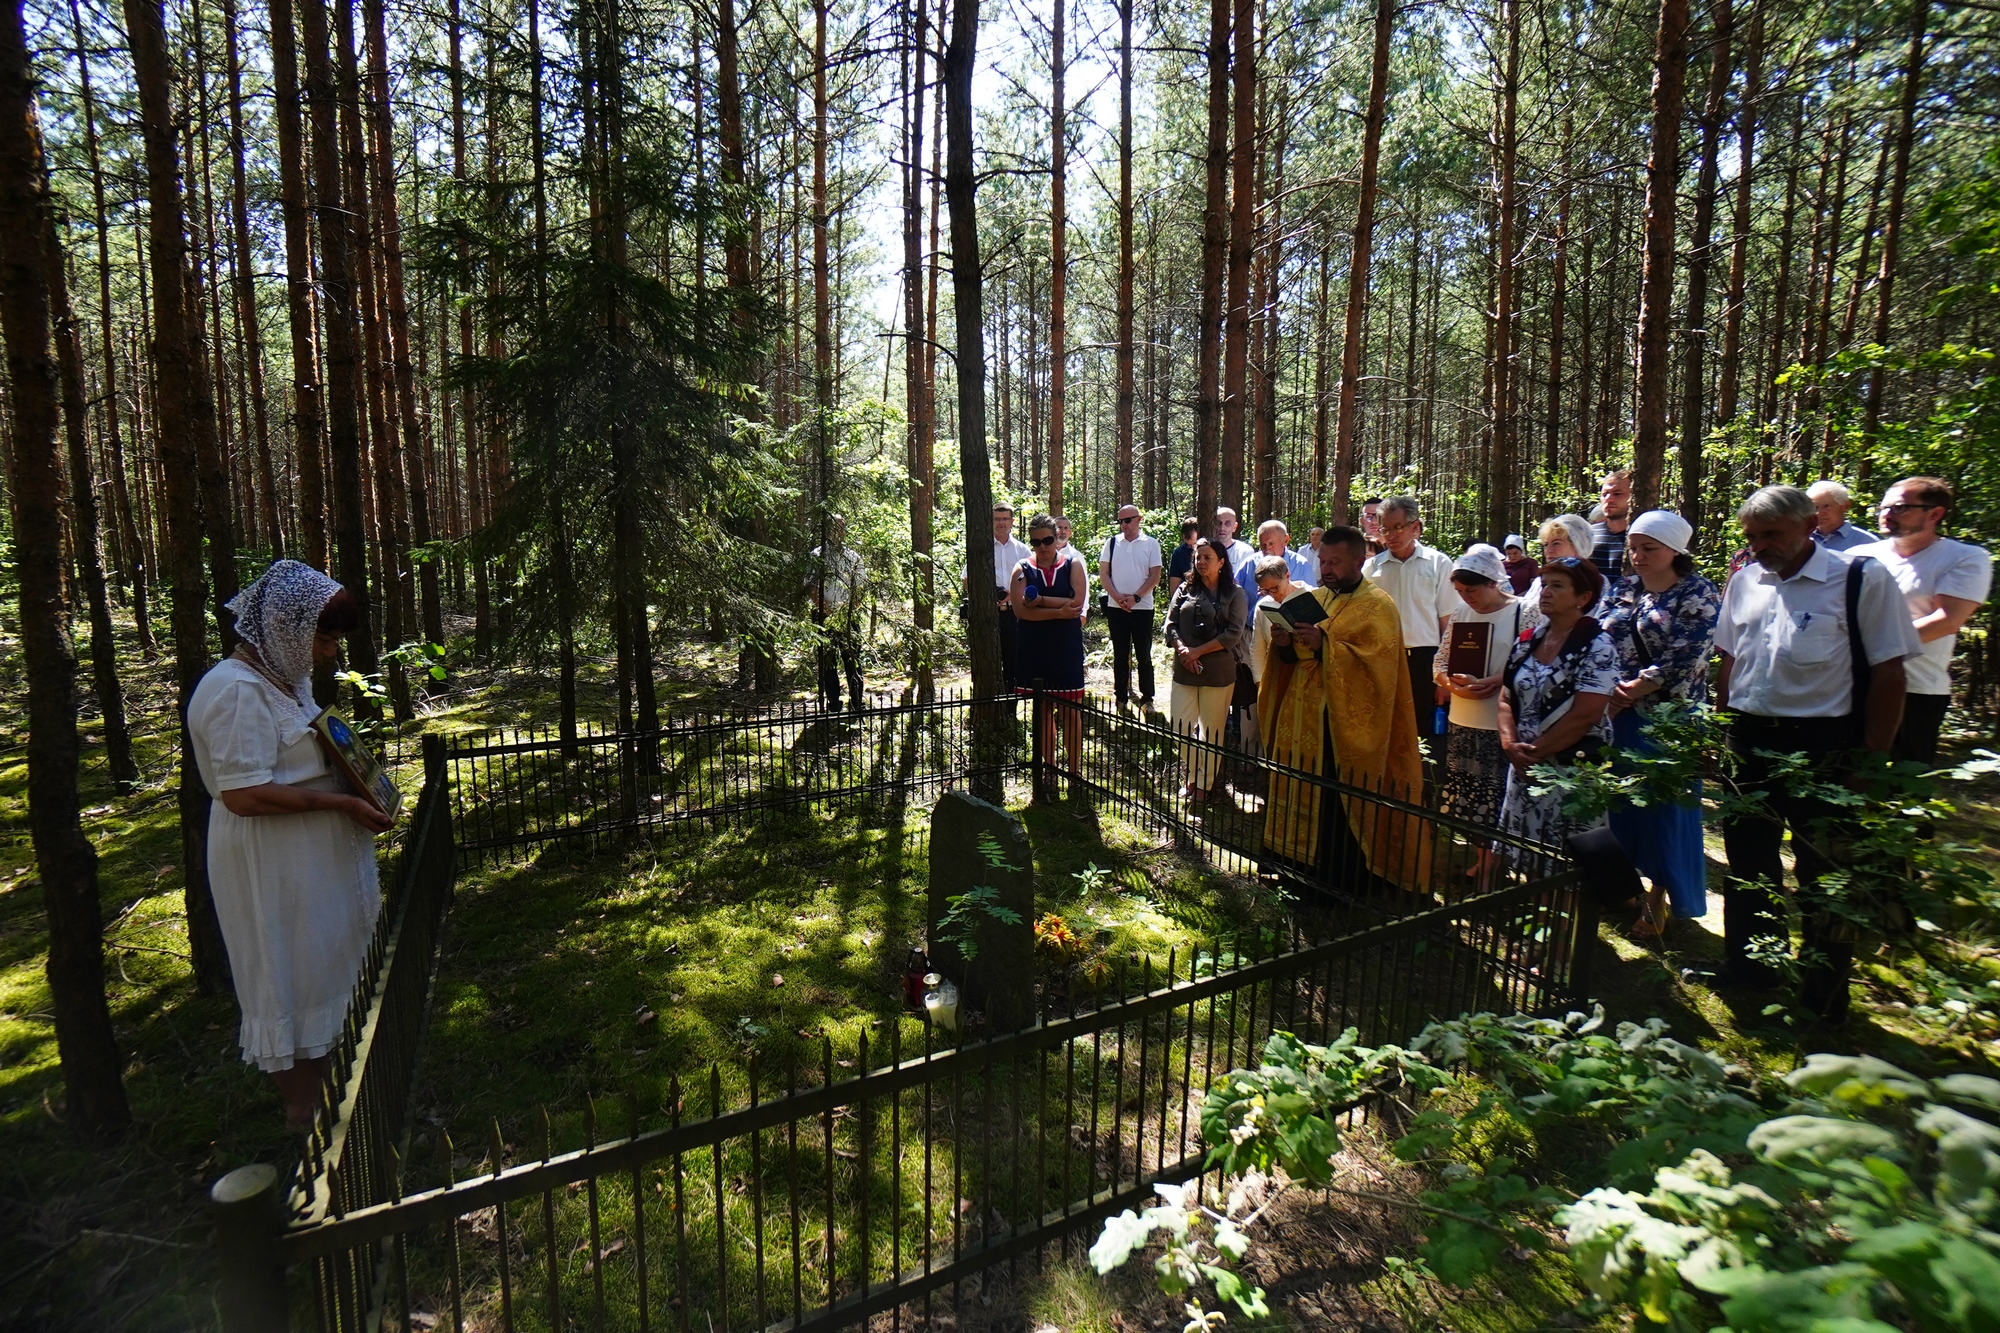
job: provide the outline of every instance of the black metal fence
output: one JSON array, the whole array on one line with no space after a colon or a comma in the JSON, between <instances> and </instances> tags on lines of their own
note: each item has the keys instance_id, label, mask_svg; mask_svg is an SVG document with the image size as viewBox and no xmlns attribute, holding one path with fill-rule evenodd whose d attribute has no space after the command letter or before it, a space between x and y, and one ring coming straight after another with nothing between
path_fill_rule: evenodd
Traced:
<instances>
[{"instance_id":1,"label":"black metal fence","mask_svg":"<svg viewBox=\"0 0 2000 1333\"><path fill-rule=\"evenodd\" d=\"M461 865L495 864L530 847L569 842L589 851L606 842L682 822L728 820L798 806L891 801L899 805L957 784L1023 772L1026 755L1011 724L980 754L974 752L972 713L980 701L948 695L925 703L878 702L863 710L838 714L802 704L763 711L694 713L650 732L620 733L585 727L568 743L546 728L503 731L451 741L447 758Z\"/></svg>"},{"instance_id":2,"label":"black metal fence","mask_svg":"<svg viewBox=\"0 0 2000 1333\"><path fill-rule=\"evenodd\" d=\"M1432 792L1391 792L1209 749L1227 767L1223 798L1190 810L1180 780L1203 747L1160 723L1086 704L1024 703L1003 747L973 759L968 699L834 715L792 710L757 717L688 719L645 736L511 737L426 745L427 781L384 932L336 1078L339 1099L309 1152L287 1211L234 1207L223 1262L225 1312L284 1309L295 1326L325 1329L834 1329L879 1316L927 1323L934 1306L1066 1250L1104 1216L1200 1172L1199 1105L1213 1076L1249 1061L1274 1029L1323 1040L1352 1025L1369 1041L1400 1040L1433 1018L1475 1009L1540 1009L1570 996L1588 921L1572 873L1546 853L1440 811ZM876 1025L851 1052L825 1047L817 1067L748 1068L747 1086L727 1094L718 1068L656 1106L589 1106L583 1144L559 1152L546 1127L473 1147L471 1175L401 1198L402 1116L452 863L446 786L466 860L820 802L908 801L973 778L1076 784L1226 870L1281 876L1303 907L1283 937L1227 941L1125 970L1095 1010L1048 1013L1026 1030L965 1040L911 1017ZM1076 776L1060 777L1067 751L1040 743L1046 710L1073 710L1082 734Z\"/></svg>"}]
</instances>

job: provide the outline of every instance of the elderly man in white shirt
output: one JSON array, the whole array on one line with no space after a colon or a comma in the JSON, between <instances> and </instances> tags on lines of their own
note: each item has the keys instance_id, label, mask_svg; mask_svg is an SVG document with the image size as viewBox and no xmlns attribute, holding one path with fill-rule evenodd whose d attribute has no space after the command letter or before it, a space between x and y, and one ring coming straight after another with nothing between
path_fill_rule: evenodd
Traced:
<instances>
[{"instance_id":1,"label":"elderly man in white shirt","mask_svg":"<svg viewBox=\"0 0 2000 1333\"><path fill-rule=\"evenodd\" d=\"M1813 762L1816 780L1838 780L1851 770L1856 746L1886 761L1902 718L1906 688L1905 660L1922 650L1895 580L1881 561L1857 559L1813 542L1814 508L1808 494L1788 485L1757 490L1737 515L1754 562L1729 581L1714 642L1722 657L1718 705L1731 712L1728 744L1738 763L1739 788L1767 792L1761 811L1735 815L1723 824L1729 877L1725 906L1725 982L1768 988L1779 979L1774 968L1750 955L1751 944L1762 939L1786 949L1790 938L1776 896L1784 878L1780 852L1785 828L1791 828L1804 922L1806 961L1801 976L1801 1004L1825 1023L1838 1024L1847 1016L1851 943L1813 893L1818 879L1836 868L1830 828L1840 817L1838 807L1788 788L1768 753L1805 753Z\"/></svg>"},{"instance_id":2,"label":"elderly man in white shirt","mask_svg":"<svg viewBox=\"0 0 2000 1333\"><path fill-rule=\"evenodd\" d=\"M1838 551L1852 550L1875 542L1879 538L1847 520L1854 503L1848 488L1838 480L1820 480L1808 487L1806 492L1815 506L1815 523L1811 538L1817 543Z\"/></svg>"},{"instance_id":3,"label":"elderly man in white shirt","mask_svg":"<svg viewBox=\"0 0 2000 1333\"><path fill-rule=\"evenodd\" d=\"M1850 556L1874 558L1887 567L1903 594L1923 650L1907 661L1908 695L1893 757L1935 766L1942 723L1951 698L1950 665L1959 631L1990 595L1993 559L1984 548L1941 536L1940 525L1949 515L1955 498L1951 486L1941 478L1922 476L1897 481L1884 495L1878 513L1885 540L1851 549Z\"/></svg>"},{"instance_id":4,"label":"elderly man in white shirt","mask_svg":"<svg viewBox=\"0 0 2000 1333\"><path fill-rule=\"evenodd\" d=\"M1154 683L1152 655L1153 593L1163 574L1163 558L1159 542L1142 530L1140 509L1128 503L1116 512L1118 532L1106 542L1098 567L1106 620L1114 648L1114 697L1121 708L1131 699L1130 682L1133 652L1137 654L1138 699L1142 707L1153 703Z\"/></svg>"},{"instance_id":5,"label":"elderly man in white shirt","mask_svg":"<svg viewBox=\"0 0 2000 1333\"><path fill-rule=\"evenodd\" d=\"M1417 499L1399 495L1382 502L1380 531L1386 548L1366 561L1362 572L1391 597L1398 609L1404 647L1407 654L1419 738L1436 738L1436 711L1449 695L1433 683L1432 666L1452 614L1464 605L1452 585L1453 560L1418 540L1423 527Z\"/></svg>"}]
</instances>

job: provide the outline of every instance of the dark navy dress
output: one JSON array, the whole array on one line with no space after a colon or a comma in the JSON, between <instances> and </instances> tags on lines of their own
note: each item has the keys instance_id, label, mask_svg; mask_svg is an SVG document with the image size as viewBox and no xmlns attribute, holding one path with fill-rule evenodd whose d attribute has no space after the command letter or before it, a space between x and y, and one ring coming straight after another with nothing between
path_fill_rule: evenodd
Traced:
<instances>
[{"instance_id":1,"label":"dark navy dress","mask_svg":"<svg viewBox=\"0 0 2000 1333\"><path fill-rule=\"evenodd\" d=\"M1017 620L1016 693L1044 692L1080 700L1085 685L1082 623L1080 614L1057 620ZM1024 598L1032 600L1046 593L1072 599L1080 594L1078 562L1071 558L1062 560L1047 576L1032 559L1022 562L1024 573Z\"/></svg>"}]
</instances>

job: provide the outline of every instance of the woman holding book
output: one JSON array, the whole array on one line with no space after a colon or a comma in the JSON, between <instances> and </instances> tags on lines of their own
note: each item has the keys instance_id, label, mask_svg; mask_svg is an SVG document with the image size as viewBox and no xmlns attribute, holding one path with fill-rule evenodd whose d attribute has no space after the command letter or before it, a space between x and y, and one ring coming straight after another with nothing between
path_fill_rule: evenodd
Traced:
<instances>
[{"instance_id":1,"label":"woman holding book","mask_svg":"<svg viewBox=\"0 0 2000 1333\"><path fill-rule=\"evenodd\" d=\"M1236 679L1236 645L1245 633L1243 595L1230 574L1228 561L1206 537L1196 540L1192 575L1175 591L1168 613L1165 638L1174 655L1170 715L1174 730L1207 743L1201 748L1183 744L1183 761L1189 769L1189 780L1181 792L1190 803L1210 800Z\"/></svg>"},{"instance_id":2,"label":"woman holding book","mask_svg":"<svg viewBox=\"0 0 2000 1333\"><path fill-rule=\"evenodd\" d=\"M339 1038L352 989L373 935L379 904L374 838L393 821L331 766L318 738L310 678L315 664L335 659L341 637L358 627L361 607L338 582L297 561L282 560L229 603L242 643L204 676L190 700L187 717L193 756L213 802L208 829L208 874L241 1010L240 1044L244 1060L272 1074L294 1132L310 1128L327 1056Z\"/></svg>"},{"instance_id":3,"label":"woman holding book","mask_svg":"<svg viewBox=\"0 0 2000 1333\"><path fill-rule=\"evenodd\" d=\"M1722 603L1722 592L1696 570L1689 552L1694 531L1688 521L1668 511L1656 510L1640 515L1629 528L1627 554L1634 576L1619 580L1605 596L1601 619L1617 650L1620 682L1610 703L1615 745L1652 756L1662 751L1644 729L1660 714L1663 701L1703 704L1708 698L1708 671ZM1638 870L1652 883L1643 913L1631 932L1635 938L1659 939L1669 913L1696 918L1706 913L1706 864L1702 839L1701 781L1695 774L1683 802L1615 807L1609 816L1612 831Z\"/></svg>"},{"instance_id":4,"label":"woman holding book","mask_svg":"<svg viewBox=\"0 0 2000 1333\"><path fill-rule=\"evenodd\" d=\"M1455 562L1451 579L1463 605L1453 613L1435 660L1434 681L1450 691L1443 798L1448 812L1485 825L1498 826L1509 766L1499 734L1499 695L1510 650L1520 637L1543 623L1542 610L1513 596L1502 556L1494 547L1475 543ZM1498 861L1491 846L1481 846L1467 877L1486 878Z\"/></svg>"},{"instance_id":5,"label":"woman holding book","mask_svg":"<svg viewBox=\"0 0 2000 1333\"><path fill-rule=\"evenodd\" d=\"M1254 576L1260 594L1253 615L1250 663L1253 679L1261 685L1274 630L1289 630L1292 622L1284 615L1283 607L1294 599L1302 597L1306 600L1300 604L1310 610L1309 623L1315 623L1322 616L1310 595L1310 586L1294 581L1290 564L1283 556L1265 555L1257 558L1254 564Z\"/></svg>"}]
</instances>

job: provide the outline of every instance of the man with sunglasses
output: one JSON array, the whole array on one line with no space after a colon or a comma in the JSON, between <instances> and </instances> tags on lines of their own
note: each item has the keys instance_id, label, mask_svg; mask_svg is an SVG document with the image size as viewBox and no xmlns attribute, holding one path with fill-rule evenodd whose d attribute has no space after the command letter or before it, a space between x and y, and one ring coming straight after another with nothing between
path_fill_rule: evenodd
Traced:
<instances>
[{"instance_id":1,"label":"man with sunglasses","mask_svg":"<svg viewBox=\"0 0 2000 1333\"><path fill-rule=\"evenodd\" d=\"M1989 596L1993 563L1985 548L1941 536L1940 526L1950 515L1955 495L1943 478L1919 476L1898 481L1885 493L1877 514L1886 539L1852 549L1851 555L1872 557L1889 570L1903 594L1923 650L1905 660L1908 688L1903 718L1893 752L1895 758L1935 766L1942 723L1951 699L1950 665L1958 633Z\"/></svg>"},{"instance_id":2,"label":"man with sunglasses","mask_svg":"<svg viewBox=\"0 0 2000 1333\"><path fill-rule=\"evenodd\" d=\"M1153 593L1163 574L1163 560L1159 542L1142 530L1140 509L1128 503L1116 512L1118 532L1107 540L1099 567L1105 617L1114 648L1114 694L1117 705L1123 708L1131 697L1130 684L1132 657L1136 649L1139 702L1143 708L1153 702L1154 682L1151 648L1154 604Z\"/></svg>"}]
</instances>

